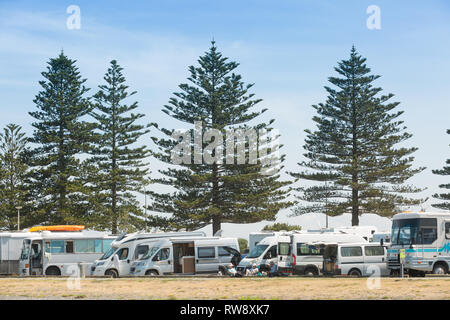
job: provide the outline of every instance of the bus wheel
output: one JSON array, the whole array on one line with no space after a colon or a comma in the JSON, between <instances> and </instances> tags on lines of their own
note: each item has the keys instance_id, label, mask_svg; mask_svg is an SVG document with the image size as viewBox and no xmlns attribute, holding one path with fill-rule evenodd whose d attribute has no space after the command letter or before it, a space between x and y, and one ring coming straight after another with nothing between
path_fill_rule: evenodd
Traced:
<instances>
[{"instance_id":1,"label":"bus wheel","mask_svg":"<svg viewBox=\"0 0 450 320\"><path fill-rule=\"evenodd\" d=\"M436 263L433 268L432 274L446 274L448 272L447 267L444 263Z\"/></svg>"},{"instance_id":2,"label":"bus wheel","mask_svg":"<svg viewBox=\"0 0 450 320\"><path fill-rule=\"evenodd\" d=\"M61 274L61 272L59 268L54 266L52 266L47 268L45 274L48 276L60 276Z\"/></svg>"},{"instance_id":3,"label":"bus wheel","mask_svg":"<svg viewBox=\"0 0 450 320\"><path fill-rule=\"evenodd\" d=\"M105 274L107 276L111 276L113 278L118 278L118 273L117 271L113 269L110 269L106 271Z\"/></svg>"},{"instance_id":4,"label":"bus wheel","mask_svg":"<svg viewBox=\"0 0 450 320\"><path fill-rule=\"evenodd\" d=\"M309 267L311 268L306 268L304 274L308 276L317 276L318 274L317 270L314 268Z\"/></svg>"},{"instance_id":5,"label":"bus wheel","mask_svg":"<svg viewBox=\"0 0 450 320\"><path fill-rule=\"evenodd\" d=\"M350 269L349 276L356 277L361 277L362 274L361 273L358 269L352 269L351 271Z\"/></svg>"},{"instance_id":6,"label":"bus wheel","mask_svg":"<svg viewBox=\"0 0 450 320\"><path fill-rule=\"evenodd\" d=\"M146 271L145 275L150 276L157 276L158 274L158 272L153 270L150 270Z\"/></svg>"}]
</instances>

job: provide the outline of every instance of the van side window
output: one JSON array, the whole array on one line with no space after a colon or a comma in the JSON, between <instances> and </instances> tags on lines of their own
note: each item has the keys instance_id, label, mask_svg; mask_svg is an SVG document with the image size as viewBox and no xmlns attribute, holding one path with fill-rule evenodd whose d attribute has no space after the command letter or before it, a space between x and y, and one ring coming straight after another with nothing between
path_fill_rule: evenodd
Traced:
<instances>
[{"instance_id":1,"label":"van side window","mask_svg":"<svg viewBox=\"0 0 450 320\"><path fill-rule=\"evenodd\" d=\"M149 248L149 246L147 245L140 245L136 248L135 253L135 260L137 260L144 256L148 252Z\"/></svg>"},{"instance_id":2,"label":"van side window","mask_svg":"<svg viewBox=\"0 0 450 320\"><path fill-rule=\"evenodd\" d=\"M362 256L362 248L358 246L354 247L341 247L341 256L344 257Z\"/></svg>"},{"instance_id":3,"label":"van side window","mask_svg":"<svg viewBox=\"0 0 450 320\"><path fill-rule=\"evenodd\" d=\"M119 250L117 254L119 258L119 260L126 260L128 256L128 248L123 248Z\"/></svg>"},{"instance_id":4,"label":"van side window","mask_svg":"<svg viewBox=\"0 0 450 320\"><path fill-rule=\"evenodd\" d=\"M445 225L445 235L446 239L450 239L450 222L446 222Z\"/></svg>"},{"instance_id":5,"label":"van side window","mask_svg":"<svg viewBox=\"0 0 450 320\"><path fill-rule=\"evenodd\" d=\"M226 248L223 246L219 247L218 248L218 255L221 256L229 256L231 255L230 252L229 252L223 248Z\"/></svg>"},{"instance_id":6,"label":"van side window","mask_svg":"<svg viewBox=\"0 0 450 320\"><path fill-rule=\"evenodd\" d=\"M168 248L162 248L155 256L156 259L153 260L158 261L163 261L169 259L170 253L170 249Z\"/></svg>"},{"instance_id":7,"label":"van side window","mask_svg":"<svg viewBox=\"0 0 450 320\"><path fill-rule=\"evenodd\" d=\"M297 243L297 256L306 255L322 255L323 253L324 252L315 246L302 243Z\"/></svg>"},{"instance_id":8,"label":"van side window","mask_svg":"<svg viewBox=\"0 0 450 320\"><path fill-rule=\"evenodd\" d=\"M384 256L384 248L381 246L366 246L365 249L365 255L368 256Z\"/></svg>"},{"instance_id":9,"label":"van side window","mask_svg":"<svg viewBox=\"0 0 450 320\"><path fill-rule=\"evenodd\" d=\"M277 246L275 245L271 247L270 248L264 256L263 260L264 259L269 259L277 257Z\"/></svg>"},{"instance_id":10,"label":"van side window","mask_svg":"<svg viewBox=\"0 0 450 320\"><path fill-rule=\"evenodd\" d=\"M215 247L199 247L197 248L198 252L198 258L214 258L215 256Z\"/></svg>"}]
</instances>

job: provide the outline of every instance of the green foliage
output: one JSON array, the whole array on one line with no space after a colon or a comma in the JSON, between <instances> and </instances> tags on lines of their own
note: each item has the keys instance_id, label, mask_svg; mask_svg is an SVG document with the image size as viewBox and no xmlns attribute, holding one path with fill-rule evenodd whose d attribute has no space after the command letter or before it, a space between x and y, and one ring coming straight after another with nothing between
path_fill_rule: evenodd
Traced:
<instances>
[{"instance_id":1,"label":"green foliage","mask_svg":"<svg viewBox=\"0 0 450 320\"><path fill-rule=\"evenodd\" d=\"M28 191L28 166L26 165L28 153L27 139L25 135L21 130L21 127L15 124L8 124L0 135L0 229L13 230L17 230L17 211L16 207L22 207L21 212L21 220L20 227L22 228L28 226L25 219L32 208L30 200L30 194Z\"/></svg>"},{"instance_id":2,"label":"green foliage","mask_svg":"<svg viewBox=\"0 0 450 320\"><path fill-rule=\"evenodd\" d=\"M340 77L330 77L329 81L334 87L324 87L328 93L327 101L313 106L317 113L313 120L317 126L317 131L305 130L307 136L304 147L307 160L298 164L310 170L290 174L295 178L319 183L309 187L301 187L297 189L300 193L298 199L308 203L295 209L293 214L303 214L309 212L325 212L333 217L346 212L352 212L352 225L359 225L359 214L370 213L389 217L398 212L402 206L418 205L421 200L407 198L404 194L415 193L423 190L403 183L425 168L412 169L413 155L418 148L394 147L413 136L403 130L407 129L398 118L404 111L394 111L400 102L388 102L394 94L381 94L382 88L373 87L373 82L380 76L370 74L370 70L365 63L366 59L361 57L352 47L350 58L339 62L335 69Z\"/></svg>"},{"instance_id":3,"label":"green foliage","mask_svg":"<svg viewBox=\"0 0 450 320\"><path fill-rule=\"evenodd\" d=\"M123 101L137 93L129 91L125 78L122 73L122 68L113 60L104 78L107 84L99 86L99 91L94 95L95 109L92 113L97 125L96 138L89 151L93 156L87 162L86 167L90 172L89 176L93 186L94 197L91 197L90 202L99 207L97 212L99 217L97 224L99 229L108 225L112 232L140 230L145 227L144 214L136 198L136 192L143 192L149 181L146 177L149 171L144 160L150 155L146 146L135 147L135 145L142 136L150 131L144 126L135 123L146 115L139 113L134 113L138 106L137 102L128 105Z\"/></svg>"},{"instance_id":4,"label":"green foliage","mask_svg":"<svg viewBox=\"0 0 450 320\"><path fill-rule=\"evenodd\" d=\"M450 193L441 193L439 194L434 194L433 197L439 200L443 200L444 202L439 203L435 204L432 204L432 206L440 209L450 210ZM446 176L450 176L450 159L447 159L446 162L447 166L444 166L443 169L439 170L431 170L434 174ZM443 184L439 185L439 188L446 189L450 189L450 183L445 183L447 184ZM450 130L447 130L447 134L450 134Z\"/></svg>"},{"instance_id":5,"label":"green foliage","mask_svg":"<svg viewBox=\"0 0 450 320\"><path fill-rule=\"evenodd\" d=\"M32 189L37 202L33 216L36 222L56 224L65 223L81 223L88 219L88 212L85 211L86 201L84 182L79 179L81 162L79 157L88 150L88 145L92 138L92 132L95 125L83 120L92 109L88 99L84 97L88 90L84 85L85 79L82 79L74 60L70 59L62 53L56 58L52 58L48 63L47 71L42 73L44 80L38 82L42 88L34 100L37 110L29 113L35 120L32 124L34 132L30 141L36 146L31 153L32 178L33 184Z\"/></svg>"},{"instance_id":6,"label":"green foliage","mask_svg":"<svg viewBox=\"0 0 450 320\"><path fill-rule=\"evenodd\" d=\"M149 192L153 200L149 209L166 215L163 225L176 230L183 229L194 230L212 223L214 235L219 229L222 222L249 223L265 220L273 220L280 209L288 207L292 204L284 201L289 191L284 188L289 182L279 181L279 174L267 175L261 174L263 166L259 158L257 164L235 164L228 164L217 161L209 165L205 161L195 164L195 158L192 154L192 164L183 164L160 171L164 178L155 179L156 183L174 187L176 191L172 193ZM199 67L189 66L189 83L179 84L180 92L175 93L163 110L167 115L191 126L196 121L201 121L203 130L214 129L224 133L226 129L241 129L245 131L250 128L271 130L270 123L261 123L253 127L248 126L248 122L255 119L267 110L258 111L253 109L262 100L254 99L249 90L253 85L244 83L239 75L234 73L239 63L231 62L219 52L213 42L208 52L198 59ZM158 148L152 155L157 159L172 166L171 152L178 142L171 137L174 130L160 129L165 138L152 137ZM268 148L268 158L275 156L274 150ZM245 154L249 155L249 143L244 143ZM280 163L284 161L284 155L277 159ZM203 141L202 150L208 143ZM189 146L193 146L193 138Z\"/></svg>"},{"instance_id":7,"label":"green foliage","mask_svg":"<svg viewBox=\"0 0 450 320\"><path fill-rule=\"evenodd\" d=\"M263 231L293 231L295 230L300 231L302 227L299 225L290 225L287 223L275 223L273 224L264 226Z\"/></svg>"},{"instance_id":8,"label":"green foliage","mask_svg":"<svg viewBox=\"0 0 450 320\"><path fill-rule=\"evenodd\" d=\"M238 242L240 251L242 253L246 251L247 249L248 251L248 241L246 239L242 238L238 238Z\"/></svg>"}]
</instances>

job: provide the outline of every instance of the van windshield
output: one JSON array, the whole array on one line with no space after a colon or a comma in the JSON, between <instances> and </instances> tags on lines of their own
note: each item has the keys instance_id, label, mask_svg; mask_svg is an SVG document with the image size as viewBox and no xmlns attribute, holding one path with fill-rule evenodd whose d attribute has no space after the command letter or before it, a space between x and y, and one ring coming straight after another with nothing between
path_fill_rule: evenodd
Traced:
<instances>
[{"instance_id":1,"label":"van windshield","mask_svg":"<svg viewBox=\"0 0 450 320\"><path fill-rule=\"evenodd\" d=\"M112 247L98 260L103 260L107 259L113 255L113 253L118 249L113 247Z\"/></svg>"},{"instance_id":2,"label":"van windshield","mask_svg":"<svg viewBox=\"0 0 450 320\"><path fill-rule=\"evenodd\" d=\"M140 258L139 260L146 260L152 257L159 249L159 247L153 247L149 249L148 249L147 253Z\"/></svg>"},{"instance_id":3,"label":"van windshield","mask_svg":"<svg viewBox=\"0 0 450 320\"><path fill-rule=\"evenodd\" d=\"M257 245L257 246L253 248L249 254L248 254L246 258L256 258L261 256L265 251L268 247L268 245Z\"/></svg>"}]
</instances>

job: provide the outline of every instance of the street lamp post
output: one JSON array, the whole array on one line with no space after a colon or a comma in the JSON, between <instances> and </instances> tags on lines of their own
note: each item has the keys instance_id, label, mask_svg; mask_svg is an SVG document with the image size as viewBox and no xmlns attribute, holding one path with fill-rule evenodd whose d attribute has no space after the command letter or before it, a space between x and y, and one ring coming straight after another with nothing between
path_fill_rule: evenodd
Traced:
<instances>
[{"instance_id":1,"label":"street lamp post","mask_svg":"<svg viewBox=\"0 0 450 320\"><path fill-rule=\"evenodd\" d=\"M17 206L16 208L18 211L17 222L18 220L17 230L20 231L20 211L22 208L21 206Z\"/></svg>"}]
</instances>

